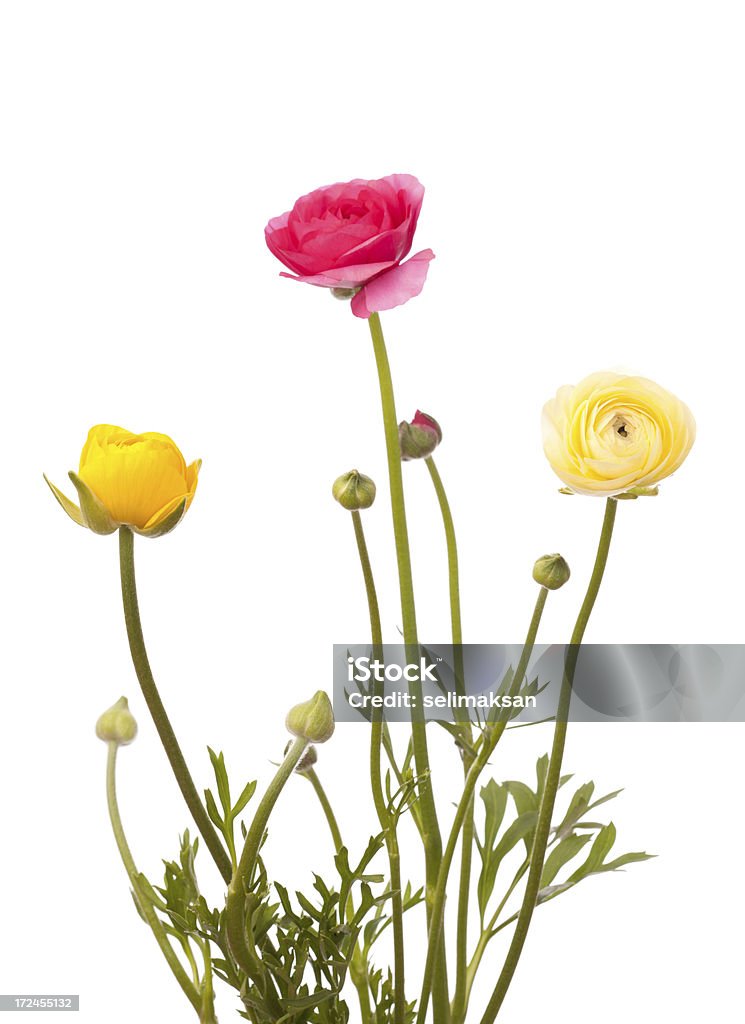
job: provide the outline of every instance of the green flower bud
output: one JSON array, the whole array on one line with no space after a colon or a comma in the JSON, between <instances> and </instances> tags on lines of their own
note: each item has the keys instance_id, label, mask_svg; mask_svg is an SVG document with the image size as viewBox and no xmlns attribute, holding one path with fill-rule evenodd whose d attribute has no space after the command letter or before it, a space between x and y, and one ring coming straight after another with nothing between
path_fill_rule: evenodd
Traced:
<instances>
[{"instance_id":1,"label":"green flower bud","mask_svg":"<svg viewBox=\"0 0 745 1024\"><path fill-rule=\"evenodd\" d=\"M98 738L106 742L112 742L122 745L127 745L135 739L137 732L137 724L128 707L128 700L122 696L117 702L100 716L96 724L96 734Z\"/></svg>"},{"instance_id":2,"label":"green flower bud","mask_svg":"<svg viewBox=\"0 0 745 1024\"><path fill-rule=\"evenodd\" d=\"M434 418L417 410L412 422L402 421L399 425L399 440L401 451L402 461L429 457L440 443L442 439L442 430Z\"/></svg>"},{"instance_id":3,"label":"green flower bud","mask_svg":"<svg viewBox=\"0 0 745 1024\"><path fill-rule=\"evenodd\" d=\"M568 564L560 554L554 553L539 558L535 563L533 570L533 579L542 586L550 590L556 590L563 586L570 578L570 570Z\"/></svg>"},{"instance_id":4,"label":"green flower bud","mask_svg":"<svg viewBox=\"0 0 745 1024\"><path fill-rule=\"evenodd\" d=\"M326 693L319 690L310 700L294 706L289 712L286 719L286 726L289 732L312 743L324 743L333 735L335 725L333 711L331 703Z\"/></svg>"},{"instance_id":5,"label":"green flower bud","mask_svg":"<svg viewBox=\"0 0 745 1024\"><path fill-rule=\"evenodd\" d=\"M355 469L337 478L332 487L332 495L346 510L353 511L369 508L374 503L376 492L376 486L372 479L360 473Z\"/></svg>"},{"instance_id":6,"label":"green flower bud","mask_svg":"<svg viewBox=\"0 0 745 1024\"><path fill-rule=\"evenodd\" d=\"M318 759L318 754L315 746L311 744L306 749L303 755L295 768L295 772L299 774L303 774L310 770L316 763ZM289 741L285 748L284 754L287 755L292 745L292 741Z\"/></svg>"}]
</instances>

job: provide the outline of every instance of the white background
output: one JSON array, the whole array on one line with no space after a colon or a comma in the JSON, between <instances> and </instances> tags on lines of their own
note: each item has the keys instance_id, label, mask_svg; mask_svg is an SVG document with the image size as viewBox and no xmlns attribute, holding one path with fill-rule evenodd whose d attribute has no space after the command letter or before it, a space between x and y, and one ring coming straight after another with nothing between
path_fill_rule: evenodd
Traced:
<instances>
[{"instance_id":1,"label":"white background","mask_svg":"<svg viewBox=\"0 0 745 1024\"><path fill-rule=\"evenodd\" d=\"M428 188L415 245L438 253L422 296L384 317L401 418L421 407L439 418L446 436L437 456L460 534L466 640L515 642L524 633L535 593L529 569L543 551L562 550L574 569L571 583L548 603L541 639L567 639L591 562L603 503L561 496L540 447L539 409L556 388L601 368L626 368L653 377L689 402L700 434L688 462L656 499L621 505L610 566L588 637L594 641L742 642L741 560L743 308L745 17L740 3L700 2L433 4L51 3L6 0L0 12L0 186L3 366L3 690L0 992L80 992L84 1022L187 1020L192 1016L134 910L107 823L103 793L105 750L92 734L96 716L124 692L140 722L140 738L120 758L121 807L137 862L153 878L187 821L129 665L119 600L116 540L87 534L66 519L42 483L42 470L64 485L90 425L101 421L172 434L188 457L205 459L198 494L185 523L163 541L136 543L142 611L154 669L199 786L209 783L206 743L224 749L236 783L257 776L263 786L283 746L285 709L328 683L331 643L366 640L366 609L348 516L330 499L331 480L353 465L377 479L380 498L365 518L389 640L399 624L379 410L367 326L324 292L281 279L263 240L264 222L321 183L404 171L417 174ZM571 730L565 766L606 789L627 788L610 812L619 828L619 849L656 851L658 860L593 880L539 911L501 1020L655 1021L737 1020L741 875L743 726L583 726ZM424 465L405 466L422 637L443 641L448 629L443 537ZM292 886L330 868L331 845L307 784L296 778L277 810L268 849L276 875ZM375 829L365 778L365 735L348 724L322 752L320 769L353 847ZM544 727L513 732L494 760L496 778L526 777L551 738ZM438 732L432 755L446 821L460 771L450 743ZM422 948L421 919L411 919L411 976ZM202 855L204 887L217 902L220 882ZM407 876L422 875L417 851L407 834ZM482 1006L501 960L496 956L477 995ZM221 1020L236 1019L230 992L219 1002Z\"/></svg>"}]
</instances>

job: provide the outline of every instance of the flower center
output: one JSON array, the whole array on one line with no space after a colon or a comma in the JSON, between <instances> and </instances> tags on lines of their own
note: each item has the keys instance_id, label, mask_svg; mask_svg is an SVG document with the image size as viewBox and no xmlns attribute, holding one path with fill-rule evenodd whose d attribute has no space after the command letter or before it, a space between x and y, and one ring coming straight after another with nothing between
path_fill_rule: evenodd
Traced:
<instances>
[{"instance_id":1,"label":"flower center","mask_svg":"<svg viewBox=\"0 0 745 1024\"><path fill-rule=\"evenodd\" d=\"M631 428L627 421L621 416L617 416L613 423L613 429L616 434L624 438L629 438L631 434Z\"/></svg>"}]
</instances>

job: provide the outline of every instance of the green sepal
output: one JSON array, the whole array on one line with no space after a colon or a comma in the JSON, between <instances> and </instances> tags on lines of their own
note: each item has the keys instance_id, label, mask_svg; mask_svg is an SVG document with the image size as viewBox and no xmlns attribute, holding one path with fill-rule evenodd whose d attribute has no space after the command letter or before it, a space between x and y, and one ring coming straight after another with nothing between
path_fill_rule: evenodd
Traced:
<instances>
[{"instance_id":1,"label":"green sepal","mask_svg":"<svg viewBox=\"0 0 745 1024\"><path fill-rule=\"evenodd\" d=\"M187 500L185 496L177 507L161 522L148 529L142 529L131 526L132 531L144 537L153 538L160 537L168 533L176 527L183 517L186 511Z\"/></svg>"},{"instance_id":2,"label":"green sepal","mask_svg":"<svg viewBox=\"0 0 745 1024\"><path fill-rule=\"evenodd\" d=\"M112 533L117 529L119 524L112 519L102 502L79 477L76 473L70 471L69 476L77 491L80 501L80 510L84 524L95 533L101 535L107 535Z\"/></svg>"},{"instance_id":3,"label":"green sepal","mask_svg":"<svg viewBox=\"0 0 745 1024\"><path fill-rule=\"evenodd\" d=\"M86 527L80 508L62 492L44 475L44 479L61 507L76 524L82 527Z\"/></svg>"},{"instance_id":4,"label":"green sepal","mask_svg":"<svg viewBox=\"0 0 745 1024\"><path fill-rule=\"evenodd\" d=\"M558 493L565 495L573 496L577 493L568 487L563 487L559 489Z\"/></svg>"}]
</instances>

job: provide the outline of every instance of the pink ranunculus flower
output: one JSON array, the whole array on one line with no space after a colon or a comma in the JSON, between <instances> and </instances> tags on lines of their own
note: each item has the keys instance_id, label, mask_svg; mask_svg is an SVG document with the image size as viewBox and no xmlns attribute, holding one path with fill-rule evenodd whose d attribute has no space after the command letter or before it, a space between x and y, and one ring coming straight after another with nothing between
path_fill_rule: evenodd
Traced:
<instances>
[{"instance_id":1,"label":"pink ranunculus flower","mask_svg":"<svg viewBox=\"0 0 745 1024\"><path fill-rule=\"evenodd\" d=\"M367 319L372 313L402 305L421 292L434 253L427 248L402 262L410 251L425 189L414 176L395 174L376 180L357 179L320 188L298 199L291 210L270 220L265 230L266 243L273 254L294 273L280 275L317 286L354 292L351 307L356 316Z\"/></svg>"}]
</instances>

